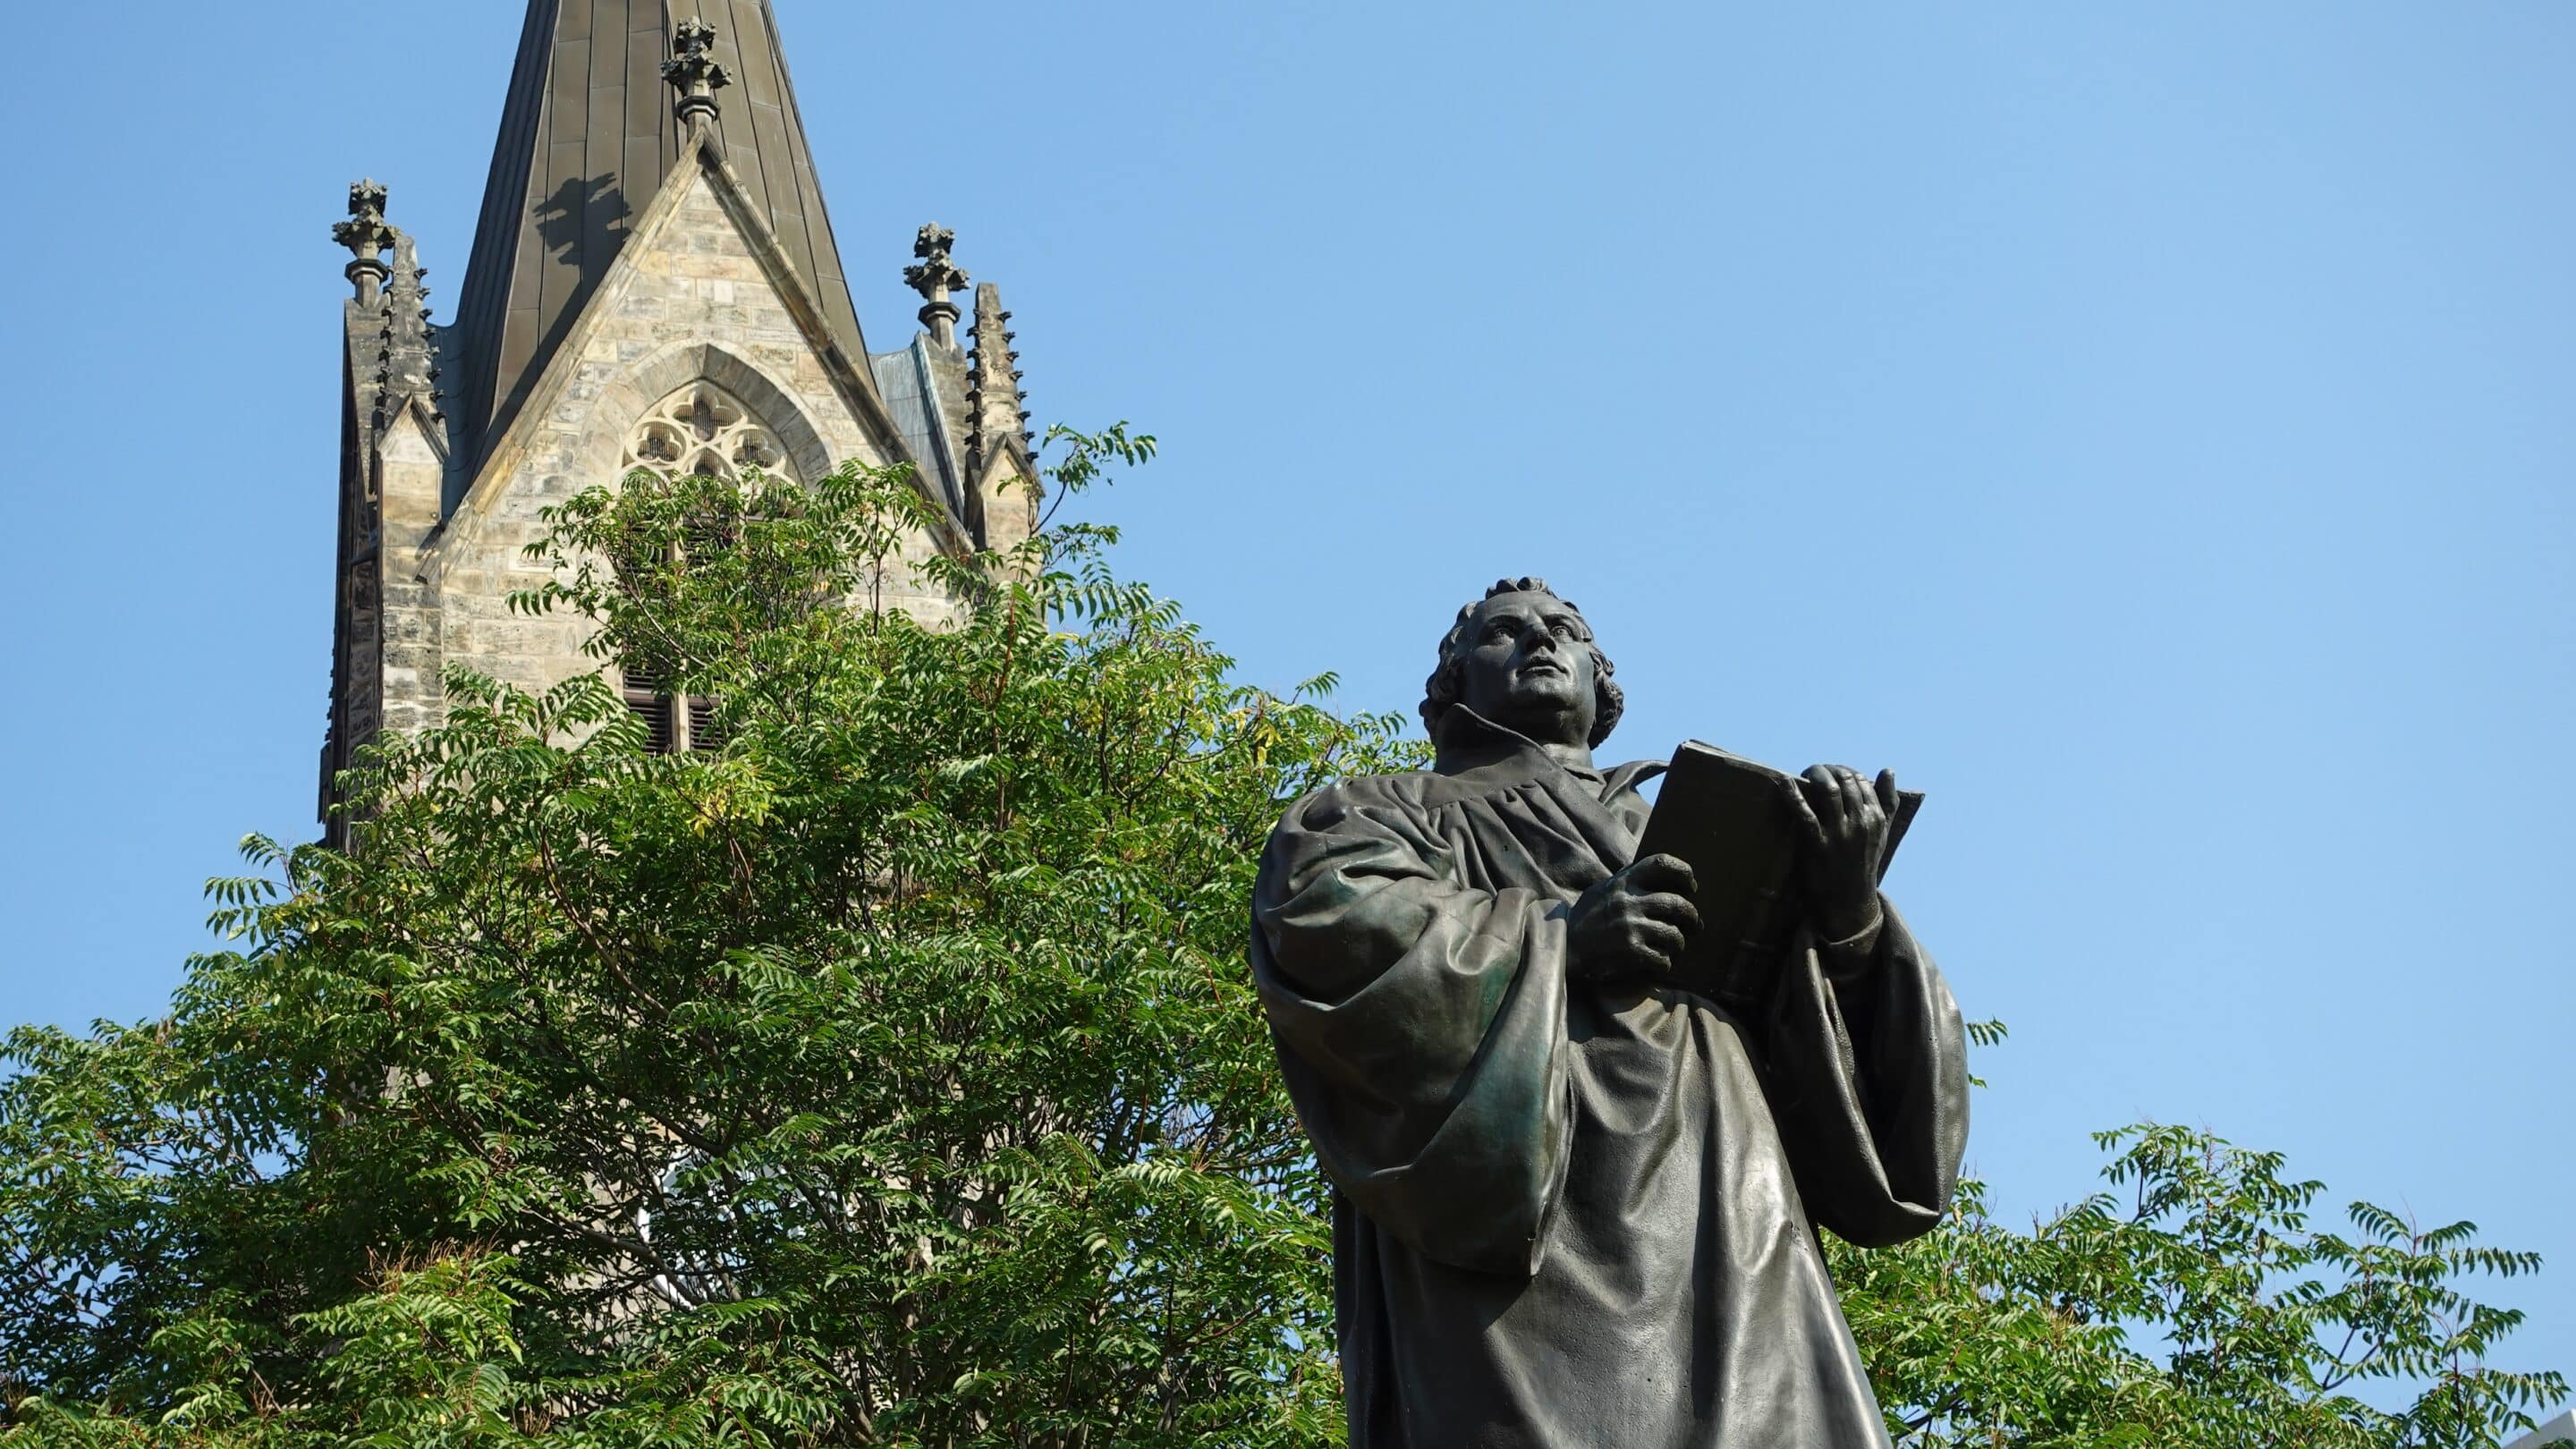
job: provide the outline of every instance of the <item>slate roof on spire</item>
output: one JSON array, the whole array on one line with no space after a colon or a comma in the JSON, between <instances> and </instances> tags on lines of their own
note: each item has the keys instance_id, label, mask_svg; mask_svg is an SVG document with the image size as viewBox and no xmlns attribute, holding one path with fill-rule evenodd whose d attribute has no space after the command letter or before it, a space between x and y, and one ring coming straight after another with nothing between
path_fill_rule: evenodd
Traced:
<instances>
[{"instance_id":1,"label":"slate roof on spire","mask_svg":"<svg viewBox=\"0 0 2576 1449\"><path fill-rule=\"evenodd\" d=\"M531 0L458 313L462 373L452 389L478 463L510 420L624 244L630 222L655 196L686 139L661 68L671 54L672 21L698 14L718 27L715 55L735 81L721 96L720 135L724 155L766 211L783 247L812 287L836 341L858 367L868 355L813 165L769 0Z\"/></svg>"}]
</instances>

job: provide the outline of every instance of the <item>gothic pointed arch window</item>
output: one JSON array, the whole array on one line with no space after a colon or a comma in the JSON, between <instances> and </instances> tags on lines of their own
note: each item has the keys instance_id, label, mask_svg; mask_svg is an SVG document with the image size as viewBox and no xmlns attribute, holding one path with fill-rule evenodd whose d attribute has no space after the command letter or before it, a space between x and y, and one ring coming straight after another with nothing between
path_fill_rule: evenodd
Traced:
<instances>
[{"instance_id":1,"label":"gothic pointed arch window","mask_svg":"<svg viewBox=\"0 0 2576 1449\"><path fill-rule=\"evenodd\" d=\"M755 472L803 483L772 428L738 398L712 382L701 380L675 391L650 410L635 429L627 450L626 469L645 468L669 478L697 476L742 480Z\"/></svg>"},{"instance_id":2,"label":"gothic pointed arch window","mask_svg":"<svg viewBox=\"0 0 2576 1449\"><path fill-rule=\"evenodd\" d=\"M743 482L756 475L803 483L774 430L739 398L710 381L700 380L677 390L650 409L630 436L623 472L645 469L667 479L704 477ZM620 664L621 688L628 708L647 724L650 751L660 754L721 749L723 742L716 699L706 696L681 696L670 692L662 681L639 669ZM723 547L731 543L722 528L691 530L684 552Z\"/></svg>"}]
</instances>

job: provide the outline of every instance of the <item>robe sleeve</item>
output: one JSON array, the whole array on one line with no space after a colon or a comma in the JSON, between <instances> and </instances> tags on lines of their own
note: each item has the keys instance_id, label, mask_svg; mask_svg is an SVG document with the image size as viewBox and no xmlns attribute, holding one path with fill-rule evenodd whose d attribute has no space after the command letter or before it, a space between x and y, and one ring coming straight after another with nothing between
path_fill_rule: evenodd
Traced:
<instances>
[{"instance_id":1,"label":"robe sleeve","mask_svg":"<svg viewBox=\"0 0 2576 1449\"><path fill-rule=\"evenodd\" d=\"M1297 1110L1327 1176L1370 1221L1424 1257L1459 1268L1524 1276L1535 1271L1548 1217L1563 1185L1570 1135L1570 1082L1565 1029L1565 907L1525 889L1480 890L1455 883L1428 811L1405 796L1398 778L1332 786L1293 807L1266 849L1254 898L1252 968Z\"/></svg>"},{"instance_id":2,"label":"robe sleeve","mask_svg":"<svg viewBox=\"0 0 2576 1449\"><path fill-rule=\"evenodd\" d=\"M1924 1234L1938 1224L1951 1201L1966 1143L1968 1094L1963 1020L1945 981L1890 904L1882 899L1880 925L1852 942L1820 944L1802 933L1769 1007L1764 1068L1765 1086L1810 1220L1859 1247L1889 1247Z\"/></svg>"}]
</instances>

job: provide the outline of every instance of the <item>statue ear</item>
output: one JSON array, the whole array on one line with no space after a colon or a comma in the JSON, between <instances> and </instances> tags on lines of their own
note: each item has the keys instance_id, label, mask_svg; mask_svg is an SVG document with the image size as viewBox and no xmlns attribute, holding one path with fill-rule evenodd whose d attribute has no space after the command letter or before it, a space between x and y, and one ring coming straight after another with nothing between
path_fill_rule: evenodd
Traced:
<instances>
[{"instance_id":1,"label":"statue ear","mask_svg":"<svg viewBox=\"0 0 2576 1449\"><path fill-rule=\"evenodd\" d=\"M1444 640L1439 664L1425 682L1425 696L1418 710L1428 735L1436 742L1448 711L1460 698L1463 663L1453 652L1448 641Z\"/></svg>"}]
</instances>

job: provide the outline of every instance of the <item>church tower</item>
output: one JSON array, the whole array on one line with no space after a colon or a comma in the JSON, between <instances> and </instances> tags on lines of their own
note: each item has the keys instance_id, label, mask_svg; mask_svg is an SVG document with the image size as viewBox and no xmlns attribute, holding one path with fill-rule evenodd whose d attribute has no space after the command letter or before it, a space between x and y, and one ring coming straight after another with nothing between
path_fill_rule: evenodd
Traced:
<instances>
[{"instance_id":1,"label":"church tower","mask_svg":"<svg viewBox=\"0 0 2576 1449\"><path fill-rule=\"evenodd\" d=\"M751 466L809 483L848 461L910 464L939 516L904 552L909 561L1015 546L1035 528L1032 449L1008 319L990 283L975 290L971 348L961 343L951 233L920 227L903 278L922 295L921 330L894 352L870 352L793 91L770 0L658 0L531 0L454 321L436 325L413 240L389 220L386 187L359 182L334 237L350 250L331 724L321 763L326 816L335 778L378 730L418 731L443 719L442 671L460 665L533 691L602 666L580 651L588 630L579 620L511 615L507 598L543 581L522 550L543 533L540 510L637 468L728 476ZM915 576L895 581L888 597L924 619L945 618L954 604ZM688 748L686 715L625 680L638 711L658 710L656 743Z\"/></svg>"}]
</instances>

